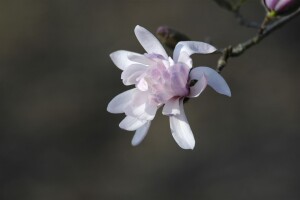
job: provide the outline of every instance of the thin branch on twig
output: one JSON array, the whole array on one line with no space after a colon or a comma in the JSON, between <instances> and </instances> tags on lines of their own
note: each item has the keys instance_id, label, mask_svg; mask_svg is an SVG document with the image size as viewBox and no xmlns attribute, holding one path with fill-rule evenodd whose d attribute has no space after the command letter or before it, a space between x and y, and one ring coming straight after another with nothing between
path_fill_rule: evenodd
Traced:
<instances>
[{"instance_id":1,"label":"thin branch on twig","mask_svg":"<svg viewBox=\"0 0 300 200\"><path fill-rule=\"evenodd\" d=\"M263 23L263 25L255 36L249 39L234 46L230 45L222 50L217 51L217 53L222 55L218 59L216 71L221 72L228 63L229 58L239 56L249 49L257 44L270 34L290 21L296 17L300 15L300 8L292 14L281 18L268 25ZM157 35L161 42L167 46L172 50L173 50L176 44L181 41L188 40L190 39L183 34L173 29L163 26L165 27L159 27L157 31Z\"/></svg>"},{"instance_id":2,"label":"thin branch on twig","mask_svg":"<svg viewBox=\"0 0 300 200\"><path fill-rule=\"evenodd\" d=\"M248 40L244 42L240 43L235 46L229 46L225 48L222 50L222 54L218 60L217 71L220 72L223 70L227 63L229 58L232 57L236 57L242 54L247 50L258 43L271 33L281 27L285 24L293 19L297 16L300 15L300 9L288 16L284 17L281 18L271 24L267 26L256 35Z\"/></svg>"}]
</instances>

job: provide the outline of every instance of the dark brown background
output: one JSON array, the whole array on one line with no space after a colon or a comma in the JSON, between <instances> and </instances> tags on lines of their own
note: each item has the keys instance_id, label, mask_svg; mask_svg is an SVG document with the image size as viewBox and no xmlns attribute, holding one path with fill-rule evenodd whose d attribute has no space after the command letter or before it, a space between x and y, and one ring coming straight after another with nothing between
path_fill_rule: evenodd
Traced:
<instances>
[{"instance_id":1,"label":"dark brown background","mask_svg":"<svg viewBox=\"0 0 300 200\"><path fill-rule=\"evenodd\" d=\"M120 130L117 123L124 117L106 112L107 103L116 95L126 89L120 79L120 70L114 66L109 57L110 52L121 49L144 52L132 32L136 24L142 25L153 33L159 25L168 25L184 32L195 40L210 40L219 48L242 41L253 35L255 31L238 25L231 13L223 10L210 0L165 1L153 0L55 0L1 0L0 7L0 200L51 200L146 199L261 200L295 200L300 199L300 161L300 123L300 78L299 56L300 44L300 17L294 20L239 58L232 59L222 74L232 89L232 98L227 98L208 89L198 98L192 100L184 106L196 140L196 148L192 151L186 151L179 148L173 139L169 129L168 118L159 113L152 124L149 134L140 146L133 148L130 144L133 133ZM249 1L242 10L249 19L261 20L265 12L258 1ZM195 65L216 66L217 56L193 56Z\"/></svg>"}]
</instances>

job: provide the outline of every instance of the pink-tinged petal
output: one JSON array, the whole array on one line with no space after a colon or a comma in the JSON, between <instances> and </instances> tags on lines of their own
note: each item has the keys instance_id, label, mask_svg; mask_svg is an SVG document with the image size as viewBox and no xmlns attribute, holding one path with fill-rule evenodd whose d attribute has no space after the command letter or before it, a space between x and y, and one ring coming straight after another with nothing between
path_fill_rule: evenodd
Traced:
<instances>
[{"instance_id":1,"label":"pink-tinged petal","mask_svg":"<svg viewBox=\"0 0 300 200\"><path fill-rule=\"evenodd\" d=\"M131 144L134 146L136 146L142 142L142 141L145 137L149 129L151 122L152 121L147 121L143 126L138 129L137 130L134 135L133 140L132 138Z\"/></svg>"},{"instance_id":2,"label":"pink-tinged petal","mask_svg":"<svg viewBox=\"0 0 300 200\"><path fill-rule=\"evenodd\" d=\"M196 53L202 54L206 54L215 52L216 50L216 48L209 44L203 42L191 41L182 41L177 44L174 50L173 57L174 61L177 62L178 62L182 52L184 52L189 56Z\"/></svg>"},{"instance_id":3,"label":"pink-tinged petal","mask_svg":"<svg viewBox=\"0 0 300 200\"><path fill-rule=\"evenodd\" d=\"M147 53L152 54L159 54L163 56L166 60L168 58L167 54L165 50L157 38L151 33L149 31L142 27L137 25L134 31L137 38L140 43L146 51Z\"/></svg>"},{"instance_id":4,"label":"pink-tinged petal","mask_svg":"<svg viewBox=\"0 0 300 200\"><path fill-rule=\"evenodd\" d=\"M141 54L136 53L128 51L122 50L118 50L120 51L116 51L110 54L110 56L113 62L119 69L124 70L129 66L133 64L135 64L137 63L130 60L129 61L129 56L141 56Z\"/></svg>"},{"instance_id":5,"label":"pink-tinged petal","mask_svg":"<svg viewBox=\"0 0 300 200\"><path fill-rule=\"evenodd\" d=\"M189 66L188 68L185 64L179 63L178 63L171 67L169 71L171 76L171 88L173 92L174 96L186 96L188 93L189 92L187 86L188 79L189 73Z\"/></svg>"},{"instance_id":6,"label":"pink-tinged petal","mask_svg":"<svg viewBox=\"0 0 300 200\"><path fill-rule=\"evenodd\" d=\"M150 102L148 98L149 94L148 92L143 92L138 90L138 92L134 92L136 93L133 95L129 105L124 109L125 114L136 118L142 120L152 120L155 116L157 110L157 106L151 103Z\"/></svg>"},{"instance_id":7,"label":"pink-tinged petal","mask_svg":"<svg viewBox=\"0 0 300 200\"><path fill-rule=\"evenodd\" d=\"M124 85L130 85L135 84L139 81L136 80L146 71L148 67L140 64L133 64L129 66L122 72L121 77L122 81L123 80Z\"/></svg>"},{"instance_id":8,"label":"pink-tinged petal","mask_svg":"<svg viewBox=\"0 0 300 200\"><path fill-rule=\"evenodd\" d=\"M195 85L191 87L190 88L190 92L188 96L189 97L197 97L203 92L207 85L207 80L204 74L199 78L201 79L198 79Z\"/></svg>"},{"instance_id":9,"label":"pink-tinged petal","mask_svg":"<svg viewBox=\"0 0 300 200\"><path fill-rule=\"evenodd\" d=\"M120 128L130 131L132 131L136 130L142 126L148 121L144 120L140 120L136 118L130 116L126 116L121 122L119 125Z\"/></svg>"},{"instance_id":10,"label":"pink-tinged petal","mask_svg":"<svg viewBox=\"0 0 300 200\"><path fill-rule=\"evenodd\" d=\"M108 105L107 110L108 112L113 113L124 113L125 108L129 105L134 95L138 90L136 89L130 89L132 90L128 90L118 95L111 100Z\"/></svg>"},{"instance_id":11,"label":"pink-tinged petal","mask_svg":"<svg viewBox=\"0 0 300 200\"><path fill-rule=\"evenodd\" d=\"M282 0L280 1L276 4L276 5L274 9L276 11L282 11L286 8L292 5L292 4L296 4L295 2L300 0Z\"/></svg>"},{"instance_id":12,"label":"pink-tinged petal","mask_svg":"<svg viewBox=\"0 0 300 200\"><path fill-rule=\"evenodd\" d=\"M221 75L211 68L207 67L195 67L197 68L193 68L190 73L190 80L198 80L200 76L201 77L202 77L204 73L206 80L207 78L207 84L212 87L215 91L221 94L228 95L226 96L231 96L231 92L229 87L226 82Z\"/></svg>"},{"instance_id":13,"label":"pink-tinged petal","mask_svg":"<svg viewBox=\"0 0 300 200\"><path fill-rule=\"evenodd\" d=\"M191 129L188 123L183 107L183 100L181 100L180 103L180 115L170 116L170 126L172 134L175 140L180 147L184 149L193 149L195 145L195 140Z\"/></svg>"},{"instance_id":14,"label":"pink-tinged petal","mask_svg":"<svg viewBox=\"0 0 300 200\"><path fill-rule=\"evenodd\" d=\"M162 110L163 115L172 116L172 115L176 115L180 114L180 107L179 98L173 98L169 100L165 103L165 104L163 108L163 112Z\"/></svg>"},{"instance_id":15,"label":"pink-tinged petal","mask_svg":"<svg viewBox=\"0 0 300 200\"><path fill-rule=\"evenodd\" d=\"M275 7L279 0L264 0L266 5L268 9L273 10L275 9Z\"/></svg>"}]
</instances>

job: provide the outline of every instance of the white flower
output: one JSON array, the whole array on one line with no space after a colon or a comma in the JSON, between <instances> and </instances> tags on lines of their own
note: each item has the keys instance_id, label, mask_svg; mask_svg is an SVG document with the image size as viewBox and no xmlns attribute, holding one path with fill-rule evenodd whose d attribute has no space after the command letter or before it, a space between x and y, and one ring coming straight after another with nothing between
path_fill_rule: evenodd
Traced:
<instances>
[{"instance_id":1,"label":"white flower","mask_svg":"<svg viewBox=\"0 0 300 200\"><path fill-rule=\"evenodd\" d=\"M170 126L173 137L180 147L184 149L193 149L195 145L194 137L184 112L183 105L184 98L198 97L208 84L219 93L229 96L231 95L229 87L223 78L213 69L206 67L197 67L192 69L192 61L190 56L195 53L206 54L214 52L217 49L207 43L191 41L179 42L176 46L173 55L173 59L167 55L165 50L155 36L141 26L135 26L135 35L147 53L141 54L123 50L113 52L110 56L115 65L123 71L121 77L123 81L124 85L135 85L135 88L126 91L116 96L108 105L107 110L112 113L125 113L126 117L119 125L122 129L130 131L136 131L132 141L132 145L138 145L145 137L158 108L163 106L162 113L170 117ZM191 87L191 81L198 81Z\"/></svg>"}]
</instances>

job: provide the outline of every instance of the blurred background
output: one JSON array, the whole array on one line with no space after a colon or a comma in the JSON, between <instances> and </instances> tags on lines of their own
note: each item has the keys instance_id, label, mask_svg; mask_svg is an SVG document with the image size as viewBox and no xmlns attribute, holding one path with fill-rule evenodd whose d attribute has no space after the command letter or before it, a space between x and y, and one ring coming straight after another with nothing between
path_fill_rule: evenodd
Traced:
<instances>
[{"instance_id":1,"label":"blurred background","mask_svg":"<svg viewBox=\"0 0 300 200\"><path fill-rule=\"evenodd\" d=\"M232 90L232 98L217 94L209 88L199 98L189 101L184 107L196 140L196 146L193 151L183 150L176 144L170 133L168 118L158 113L145 140L137 147L132 147L130 143L133 133L122 130L117 126L124 116L111 114L106 111L107 104L117 94L127 89L120 80L121 72L108 57L111 52L122 49L143 53L144 51L134 36L133 30L137 23L154 33L159 25L167 25L183 32L194 40L209 41L220 48L243 41L255 34L255 30L240 26L230 12L222 9L211 0L163 0L128 0L124 1L110 0L1 0L0 5L0 172L0 200L58 200L147 199L260 200L296 200L300 199L300 122L300 69L299 65L300 35L300 16L239 57L232 59L222 73ZM246 2L241 11L248 19L261 21L265 13L259 0ZM205 56L194 55L194 64L215 67L218 57L214 55Z\"/></svg>"}]
</instances>

